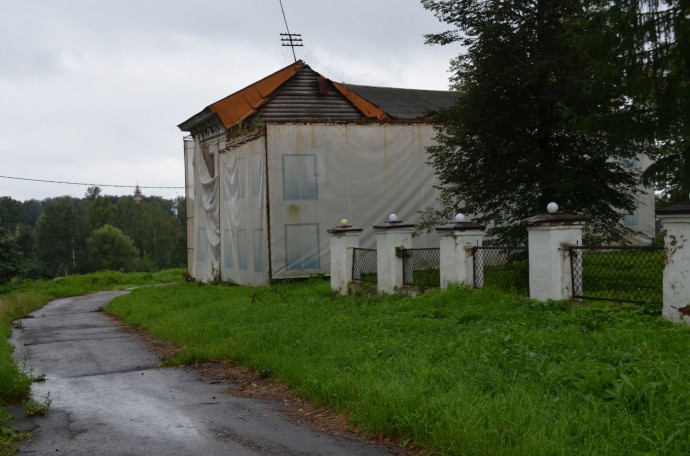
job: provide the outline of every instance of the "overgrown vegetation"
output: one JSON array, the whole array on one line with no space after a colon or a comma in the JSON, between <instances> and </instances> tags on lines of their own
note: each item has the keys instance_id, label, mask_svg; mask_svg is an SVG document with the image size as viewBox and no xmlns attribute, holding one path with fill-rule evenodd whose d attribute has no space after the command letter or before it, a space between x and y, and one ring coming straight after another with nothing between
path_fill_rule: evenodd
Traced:
<instances>
[{"instance_id":1,"label":"overgrown vegetation","mask_svg":"<svg viewBox=\"0 0 690 456\"><path fill-rule=\"evenodd\" d=\"M25 401L27 413L44 414L50 406L50 397L39 400L29 398L31 382L41 378L40 373L32 376L22 370L12 356L12 348L8 341L14 323L20 329L16 320L38 309L51 300L63 297L76 296L107 289L122 289L134 286L179 282L183 279L183 270L168 270L157 273L134 273L104 272L93 274L66 277L47 281L28 281L0 286L0 454L9 454L13 441L20 437L20 433L8 424L12 417L1 407L9 403Z\"/></svg>"},{"instance_id":2,"label":"overgrown vegetation","mask_svg":"<svg viewBox=\"0 0 690 456\"><path fill-rule=\"evenodd\" d=\"M432 291L415 298L381 295L353 297L334 296L324 280L281 284L257 288L223 285L207 286L191 283L159 288L145 288L115 300L107 309L126 321L181 347L171 364L230 359L288 383L307 398L346 412L352 421L371 434L394 435L438 453L450 455L655 454L690 454L690 397L686 386L690 378L689 328L673 324L633 307L598 304L574 306L566 302L541 303L496 291L459 288Z\"/></svg>"}]
</instances>

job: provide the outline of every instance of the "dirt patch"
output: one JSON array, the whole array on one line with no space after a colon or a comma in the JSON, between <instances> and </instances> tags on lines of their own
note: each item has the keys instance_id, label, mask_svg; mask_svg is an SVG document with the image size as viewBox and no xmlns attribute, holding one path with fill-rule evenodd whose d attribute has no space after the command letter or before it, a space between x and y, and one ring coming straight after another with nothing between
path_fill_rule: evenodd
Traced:
<instances>
[{"instance_id":1,"label":"dirt patch","mask_svg":"<svg viewBox=\"0 0 690 456\"><path fill-rule=\"evenodd\" d=\"M349 423L345 414L315 404L301 397L290 387L237 364L226 362L213 362L187 366L196 369L205 381L227 385L227 394L238 397L252 397L270 402L294 422L306 425L314 429L331 435L376 445L384 448L393 455L408 456L420 456L430 454L410 444L404 447L400 441L386 436L367 436L361 430ZM125 332L135 335L146 344L148 350L163 359L172 358L179 349L174 344L157 339L146 333L133 328L110 316Z\"/></svg>"}]
</instances>

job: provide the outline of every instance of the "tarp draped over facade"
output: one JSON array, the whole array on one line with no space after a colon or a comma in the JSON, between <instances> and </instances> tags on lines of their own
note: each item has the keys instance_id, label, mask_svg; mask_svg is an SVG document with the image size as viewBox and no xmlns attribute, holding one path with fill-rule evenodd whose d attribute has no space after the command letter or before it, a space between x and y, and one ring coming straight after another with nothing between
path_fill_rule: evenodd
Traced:
<instances>
[{"instance_id":1,"label":"tarp draped over facade","mask_svg":"<svg viewBox=\"0 0 690 456\"><path fill-rule=\"evenodd\" d=\"M195 204L194 221L195 226L194 267L192 274L196 279L205 282L209 282L220 278L219 260L220 256L219 181L218 176L211 176L207 164L201 151L201 145L195 140L193 158L194 170L194 196ZM218 154L217 145L215 150L211 149L209 153L214 160Z\"/></svg>"},{"instance_id":2,"label":"tarp draped over facade","mask_svg":"<svg viewBox=\"0 0 690 456\"><path fill-rule=\"evenodd\" d=\"M256 285L268 283L267 227L265 213L265 140L263 136L255 140L220 153L221 203L221 276L223 280Z\"/></svg>"},{"instance_id":3,"label":"tarp draped over facade","mask_svg":"<svg viewBox=\"0 0 690 456\"><path fill-rule=\"evenodd\" d=\"M376 245L372 225L386 221L389 214L395 211L404 221L415 222L419 217L419 212L435 201L435 178L432 168L426 165L426 146L433 140L433 128L426 124L388 125L322 124L283 124L266 126L265 134L238 146L226 147L225 134L194 140L193 160L187 160L187 175L194 179L194 219L191 224L196 235L192 242L194 257L192 276L207 283L220 276L221 280L257 285L276 279L329 273L330 259L328 231L346 217L354 225L364 229L361 245L372 248ZM423 233L415 239L415 247L436 246L436 235ZM203 145L214 164L215 176L211 175L200 149Z\"/></svg>"},{"instance_id":4,"label":"tarp draped over facade","mask_svg":"<svg viewBox=\"0 0 690 456\"><path fill-rule=\"evenodd\" d=\"M432 168L426 164L427 158L426 147L433 142L434 128L427 124L372 124L368 125L346 124L277 124L267 126L268 156L271 271L273 278L286 278L319 273L329 273L330 259L328 229L337 225L341 219L347 218L354 227L363 229L360 246L375 248L375 235L372 226L386 221L390 213L397 213L401 219L411 223L419 222L419 212L435 203L437 181ZM438 246L436 234L421 233L414 241L415 247Z\"/></svg>"}]
</instances>

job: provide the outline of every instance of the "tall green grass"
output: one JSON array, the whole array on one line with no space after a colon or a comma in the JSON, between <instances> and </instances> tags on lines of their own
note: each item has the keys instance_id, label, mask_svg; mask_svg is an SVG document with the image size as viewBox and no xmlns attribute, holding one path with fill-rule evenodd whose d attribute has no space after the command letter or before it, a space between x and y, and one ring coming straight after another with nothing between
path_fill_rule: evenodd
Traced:
<instances>
[{"instance_id":1,"label":"tall green grass","mask_svg":"<svg viewBox=\"0 0 690 456\"><path fill-rule=\"evenodd\" d=\"M207 286L187 283L170 287L142 289L115 300L107 310L121 318L181 347L173 364L228 359L272 375L314 401L345 411L353 422L371 434L394 435L438 453L450 455L690 454L690 369L689 330L630 307L574 306L563 302L541 303L497 291L456 288L445 291L436 290L415 298L399 296L335 297L323 280L255 288L223 285Z\"/></svg>"},{"instance_id":2,"label":"tall green grass","mask_svg":"<svg viewBox=\"0 0 690 456\"><path fill-rule=\"evenodd\" d=\"M30 391L31 379L20 369L12 355L12 348L7 339L11 334L13 321L38 309L51 300L63 297L82 295L100 290L119 289L149 284L181 282L183 278L183 270L168 270L157 273L133 273L103 272L85 275L76 275L45 281L30 281L0 286L0 454L9 446L8 441L17 435L3 424L11 418L1 407L6 404L27 399Z\"/></svg>"}]
</instances>

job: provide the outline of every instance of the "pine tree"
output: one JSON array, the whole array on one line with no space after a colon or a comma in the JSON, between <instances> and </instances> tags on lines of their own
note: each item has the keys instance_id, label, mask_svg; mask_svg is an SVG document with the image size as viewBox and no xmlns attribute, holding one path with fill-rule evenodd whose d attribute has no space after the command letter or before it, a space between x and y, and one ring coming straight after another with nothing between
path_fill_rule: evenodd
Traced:
<instances>
[{"instance_id":1,"label":"pine tree","mask_svg":"<svg viewBox=\"0 0 690 456\"><path fill-rule=\"evenodd\" d=\"M548 0L525 1L423 0L422 4L440 20L456 28L443 33L427 35L427 42L433 44L461 43L466 51L452 62L452 84L461 94L455 106L436 115L438 145L429 148L430 160L441 182L441 209L427 209L424 219L429 223L444 219L457 210L477 215L474 220L494 226L488 231L500 242L524 241L527 232L518 223L523 219L544 211L548 202L555 201L566 211L582 213L604 241L621 240L626 230L620 223L621 213L633 211L640 177L629 171L629 163L640 153L651 153L651 118L631 94L638 90L629 72L640 69L628 61L630 54L625 48L637 46L636 38L621 40L620 21L611 20L610 4L604 1ZM630 12L620 8L621 16Z\"/></svg>"},{"instance_id":2,"label":"pine tree","mask_svg":"<svg viewBox=\"0 0 690 456\"><path fill-rule=\"evenodd\" d=\"M662 194L662 198L671 203L688 200L690 192L690 0L641 0L636 3L638 20L634 22L637 33L642 37L641 44L634 54L645 78L649 80L647 95L650 108L654 113L656 124L655 137L661 146L655 155L655 163L645 172L645 180L654 184Z\"/></svg>"}]
</instances>

